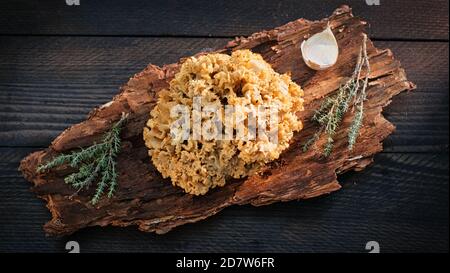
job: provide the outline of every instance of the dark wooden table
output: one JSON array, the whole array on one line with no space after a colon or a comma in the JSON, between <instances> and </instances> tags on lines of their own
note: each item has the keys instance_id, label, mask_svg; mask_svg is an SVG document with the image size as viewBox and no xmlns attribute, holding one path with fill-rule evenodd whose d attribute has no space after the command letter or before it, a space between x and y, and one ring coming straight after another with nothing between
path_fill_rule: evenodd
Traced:
<instances>
[{"instance_id":1,"label":"dark wooden table","mask_svg":"<svg viewBox=\"0 0 450 273\"><path fill-rule=\"evenodd\" d=\"M77 240L83 252L140 252L144 251L187 252L251 251L262 252L365 252L365 243L372 240L379 242L382 252L448 252L449 227L448 223L449 205L449 45L448 0L399 0L393 1L380 0L380 5L368 6L365 0L347 1L356 15L364 18L371 24L368 30L377 47L392 49L407 71L409 79L417 84L417 90L397 96L384 113L398 128L385 142L384 151L375 157L375 163L361 173L349 173L340 177L343 189L331 195L305 201L276 204L259 208L248 206L227 208L218 215L201 222L181 227L165 235L141 233L134 228L89 228L65 238L50 238L45 236L41 226L51 217L44 204L29 191L30 184L23 179L17 169L19 161L28 153L48 146L51 140L67 127L83 120L92 108L110 100L127 79L150 63L160 65L173 62L204 49L221 47L231 38L274 27L298 18L319 19L328 15L343 2L338 1L194 1L80 0L80 5L67 5L65 0L39 1L2 0L0 7L0 251L40 252L63 251L66 241Z\"/></svg>"}]
</instances>

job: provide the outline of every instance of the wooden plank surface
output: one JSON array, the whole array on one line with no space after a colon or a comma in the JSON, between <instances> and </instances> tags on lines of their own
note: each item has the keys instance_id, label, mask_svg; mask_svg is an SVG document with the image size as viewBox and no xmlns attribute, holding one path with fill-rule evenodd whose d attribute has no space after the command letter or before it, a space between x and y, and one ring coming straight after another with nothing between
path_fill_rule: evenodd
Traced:
<instances>
[{"instance_id":1,"label":"wooden plank surface","mask_svg":"<svg viewBox=\"0 0 450 273\"><path fill-rule=\"evenodd\" d=\"M224 45L228 39L182 38L137 38L101 37L5 37L0 42L0 146L47 146L53 138L70 125L80 122L92 108L108 101L118 92L119 86L127 81L129 77L150 63L160 65L176 61L179 57L191 55L206 48L218 48ZM379 48L391 48L406 70L409 78L419 86L414 92L402 94L395 98L385 112L387 118L397 126L397 131L385 141L385 151L411 152L448 150L449 115L448 104L448 58L449 54L448 43L442 42L394 42L374 42Z\"/></svg>"},{"instance_id":2,"label":"wooden plank surface","mask_svg":"<svg viewBox=\"0 0 450 273\"><path fill-rule=\"evenodd\" d=\"M42 201L38 199L28 190L30 184L23 179L17 169L18 163L25 155L37 149L27 148L0 148L0 206L3 212L0 218L0 251L33 251L64 251L65 241L74 240L80 243L83 252L146 251L195 252L201 251L214 252L220 251L291 252L325 252L340 251L365 252L364 247L368 240L379 240L382 252L411 252L444 251L448 250L448 154L386 153L375 156L375 163L361 173L351 173L338 177L344 188L332 194L311 200L275 204L261 208L245 206L227 208L219 214L201 222L180 227L165 235L158 235L139 232L134 228L88 228L68 237L62 238L45 237L41 226L50 216Z\"/></svg>"},{"instance_id":3,"label":"wooden plank surface","mask_svg":"<svg viewBox=\"0 0 450 273\"><path fill-rule=\"evenodd\" d=\"M309 118L322 99L339 87L339 81L353 71L351 64L356 56L360 45L360 39L365 23L352 15L348 6L335 10L327 23L334 27L341 54L333 69L316 73L308 69L297 52L304 37L326 27L327 19L316 22L297 20L272 30L253 34L248 38L237 39L227 44L228 48L233 50L245 48L258 52L279 72L290 72L293 80L302 85L305 92L305 111L300 114L304 121L304 130L295 135L290 147L277 161L265 168L263 175L256 175L230 183L199 198L184 194L165 181L148 163L147 149L142 140L142 129L155 102L155 94L168 83L178 69L178 65L169 65L161 68L151 65L133 77L108 106L94 110L87 120L68 129L54 140L48 150L31 154L21 162L20 169L27 180L34 183L33 192L46 200L53 216L44 228L47 233L57 235L70 234L86 226L119 226L138 225L141 231L164 233L177 226L198 221L215 214L226 206L247 204L264 205L276 202L312 198L341 188L336 179L336 172L341 173L352 170L361 170L372 161L372 154L382 151L382 141L393 132L394 126L382 117L382 108L391 102L392 97L403 91L415 89L415 85L408 80L403 69L390 50L379 50L368 40L367 50L372 69L365 104L364 126L360 132L360 139L351 152L347 148L346 137L350 119L343 120L343 125L336 135L335 149L332 156L326 160L317 160L318 151L312 150L306 153L298 152L300 143L314 131ZM101 199L99 206L93 207L89 202L89 192L83 192L72 198L66 198L74 193L61 178L63 170L54 169L42 175L35 172L38 164L56 152L66 152L74 148L83 147L97 141L98 137L124 110L130 115L122 136L125 146L117 159L118 180L119 186L113 199Z\"/></svg>"},{"instance_id":4,"label":"wooden plank surface","mask_svg":"<svg viewBox=\"0 0 450 273\"><path fill-rule=\"evenodd\" d=\"M367 6L364 0L345 1L354 8L355 15L362 17L370 23L369 32L377 47L391 48L406 70L409 78L419 86L413 93L398 95L383 114L397 126L397 131L384 142L385 152L375 157L375 163L362 173L349 173L339 177L344 189L331 195L305 201L276 204L262 208L248 206L228 208L218 215L196 224L183 226L163 236L142 233L133 228L90 228L63 239L45 237L42 226L50 217L43 201L37 199L29 190L30 185L22 178L17 170L19 160L29 153L45 146L65 128L84 119L91 108L109 100L129 77L149 63L161 64L174 62L181 56L191 55L203 49L221 47L231 37L271 28L297 18L319 19L330 14L342 1L316 1L310 4L303 1L258 1L213 1L155 1L117 0L81 1L81 5L69 7L61 0L40 1L18 0L0 1L0 187L0 209L0 252L11 251L64 251L65 241L78 240L84 252L157 251L181 252L196 251L328 252L333 251L363 252L367 240L379 240L383 252L448 252L448 168L449 118L448 57L448 0L423 1L415 0L381 1L381 6Z\"/></svg>"},{"instance_id":5,"label":"wooden plank surface","mask_svg":"<svg viewBox=\"0 0 450 273\"><path fill-rule=\"evenodd\" d=\"M200 0L187 2L180 0L165 1L125 0L103 0L91 1L81 0L79 6L67 6L64 0L37 1L21 0L2 0L0 4L0 34L53 35L121 35L190 36L228 37L243 35L274 27L302 17L313 20L318 20L331 14L334 9L345 3L354 8L354 13L370 22L370 34L372 38L395 39L448 40L449 27L448 20L449 5L447 0L424 1L420 0L409 0L381 1L379 6L368 6L365 0L333 0L308 2L292 0L286 1L252 1L224 0L216 1Z\"/></svg>"}]
</instances>

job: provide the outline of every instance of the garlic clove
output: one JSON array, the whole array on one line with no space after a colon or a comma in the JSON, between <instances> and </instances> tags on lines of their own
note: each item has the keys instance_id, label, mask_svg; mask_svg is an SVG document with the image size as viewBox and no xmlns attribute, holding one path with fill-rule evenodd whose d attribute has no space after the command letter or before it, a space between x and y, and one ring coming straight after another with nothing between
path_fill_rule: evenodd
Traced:
<instances>
[{"instance_id":1,"label":"garlic clove","mask_svg":"<svg viewBox=\"0 0 450 273\"><path fill-rule=\"evenodd\" d=\"M328 68L332 66L336 63L338 57L339 51L337 42L335 37L329 25L325 30L312 36L301 44L301 50L303 58L306 64L311 68L315 70L323 70Z\"/></svg>"}]
</instances>

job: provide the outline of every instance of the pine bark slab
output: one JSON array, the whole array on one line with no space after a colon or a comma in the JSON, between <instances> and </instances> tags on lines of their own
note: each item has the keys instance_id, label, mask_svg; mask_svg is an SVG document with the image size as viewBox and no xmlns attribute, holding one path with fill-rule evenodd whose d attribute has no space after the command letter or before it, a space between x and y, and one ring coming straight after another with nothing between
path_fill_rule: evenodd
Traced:
<instances>
[{"instance_id":1,"label":"pine bark slab","mask_svg":"<svg viewBox=\"0 0 450 273\"><path fill-rule=\"evenodd\" d=\"M260 206L276 202L311 198L338 190L337 174L352 170L360 171L372 162L373 155L382 150L382 141L396 128L382 116L382 109L391 102L392 97L403 91L415 89L415 85L407 80L405 72L389 49L378 49L368 40L368 52L372 69L365 107L364 123L357 144L351 152L347 148L347 129L351 122L351 115L347 115L335 138L335 148L331 156L325 159L320 156L321 140L316 147L305 153L301 149L302 143L317 130L310 118L325 96L337 90L339 85L353 72L366 23L353 15L349 7L341 6L330 17L319 21L297 20L272 30L259 32L245 38L241 37L229 42L225 47L216 51L227 53L239 49L250 49L261 54L279 73L290 72L293 80L300 84L305 92L305 111L299 114L305 125L304 129L295 136L288 150L276 161L265 167L260 174L244 179L229 181L224 187L213 190L203 196L193 196L185 193L180 189L172 186L169 179L163 179L151 162L142 138L142 130L157 99L158 91L166 87L179 68L180 62L159 67L150 64L142 71L133 76L120 90L119 94L110 102L92 111L86 120L67 129L53 141L47 149L30 154L20 163L20 169L26 179L32 183L32 191L47 202L52 218L44 227L45 232L52 235L67 235L87 226L123 226L136 225L141 231L165 233L177 226L198 221L213 215L227 206L249 204ZM119 187L113 199L104 198L94 207L89 201L95 186L72 197L74 189L64 183L64 177L73 170L63 166L42 174L36 172L36 166L58 154L87 146L99 140L112 123L120 118L122 112L128 112L130 116L122 134L123 144L122 152L118 157ZM325 27L328 22L331 26L339 43L340 55L337 64L330 69L318 72L307 68L302 59L299 47L302 41Z\"/></svg>"}]
</instances>

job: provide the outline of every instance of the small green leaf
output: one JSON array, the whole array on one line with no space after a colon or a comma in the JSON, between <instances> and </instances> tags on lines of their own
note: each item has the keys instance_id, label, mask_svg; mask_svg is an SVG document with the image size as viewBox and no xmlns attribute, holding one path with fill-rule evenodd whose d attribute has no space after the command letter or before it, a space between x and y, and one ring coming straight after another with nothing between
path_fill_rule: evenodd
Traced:
<instances>
[{"instance_id":1,"label":"small green leaf","mask_svg":"<svg viewBox=\"0 0 450 273\"><path fill-rule=\"evenodd\" d=\"M78 172L73 173L69 175L64 179L66 183L78 190L89 187L95 180L99 179L95 193L90 203L95 204L102 198L105 189L108 189L108 198L112 197L117 186L117 178L115 158L120 151L121 142L120 133L124 122L128 116L128 114L123 113L122 116L104 135L101 143L96 143L86 148L75 151L69 154L63 154L59 155L46 164L38 166L37 172L41 172L61 165L68 164L74 168L78 168Z\"/></svg>"},{"instance_id":2,"label":"small green leaf","mask_svg":"<svg viewBox=\"0 0 450 273\"><path fill-rule=\"evenodd\" d=\"M366 89L368 85L370 70L369 60L366 47L367 37L364 33L363 42L358 57L355 69L351 77L333 94L325 98L313 116L311 120L319 124L319 129L312 137L307 140L303 146L304 153L309 149L311 145L319 139L322 133L327 135L327 141L323 149L323 154L326 158L332 153L334 142L333 138L340 126L345 115L352 106L356 106L357 110L348 133L348 141L350 151L356 143L362 123L364 111L363 104L366 97ZM363 67L367 68L364 80L360 80Z\"/></svg>"}]
</instances>

